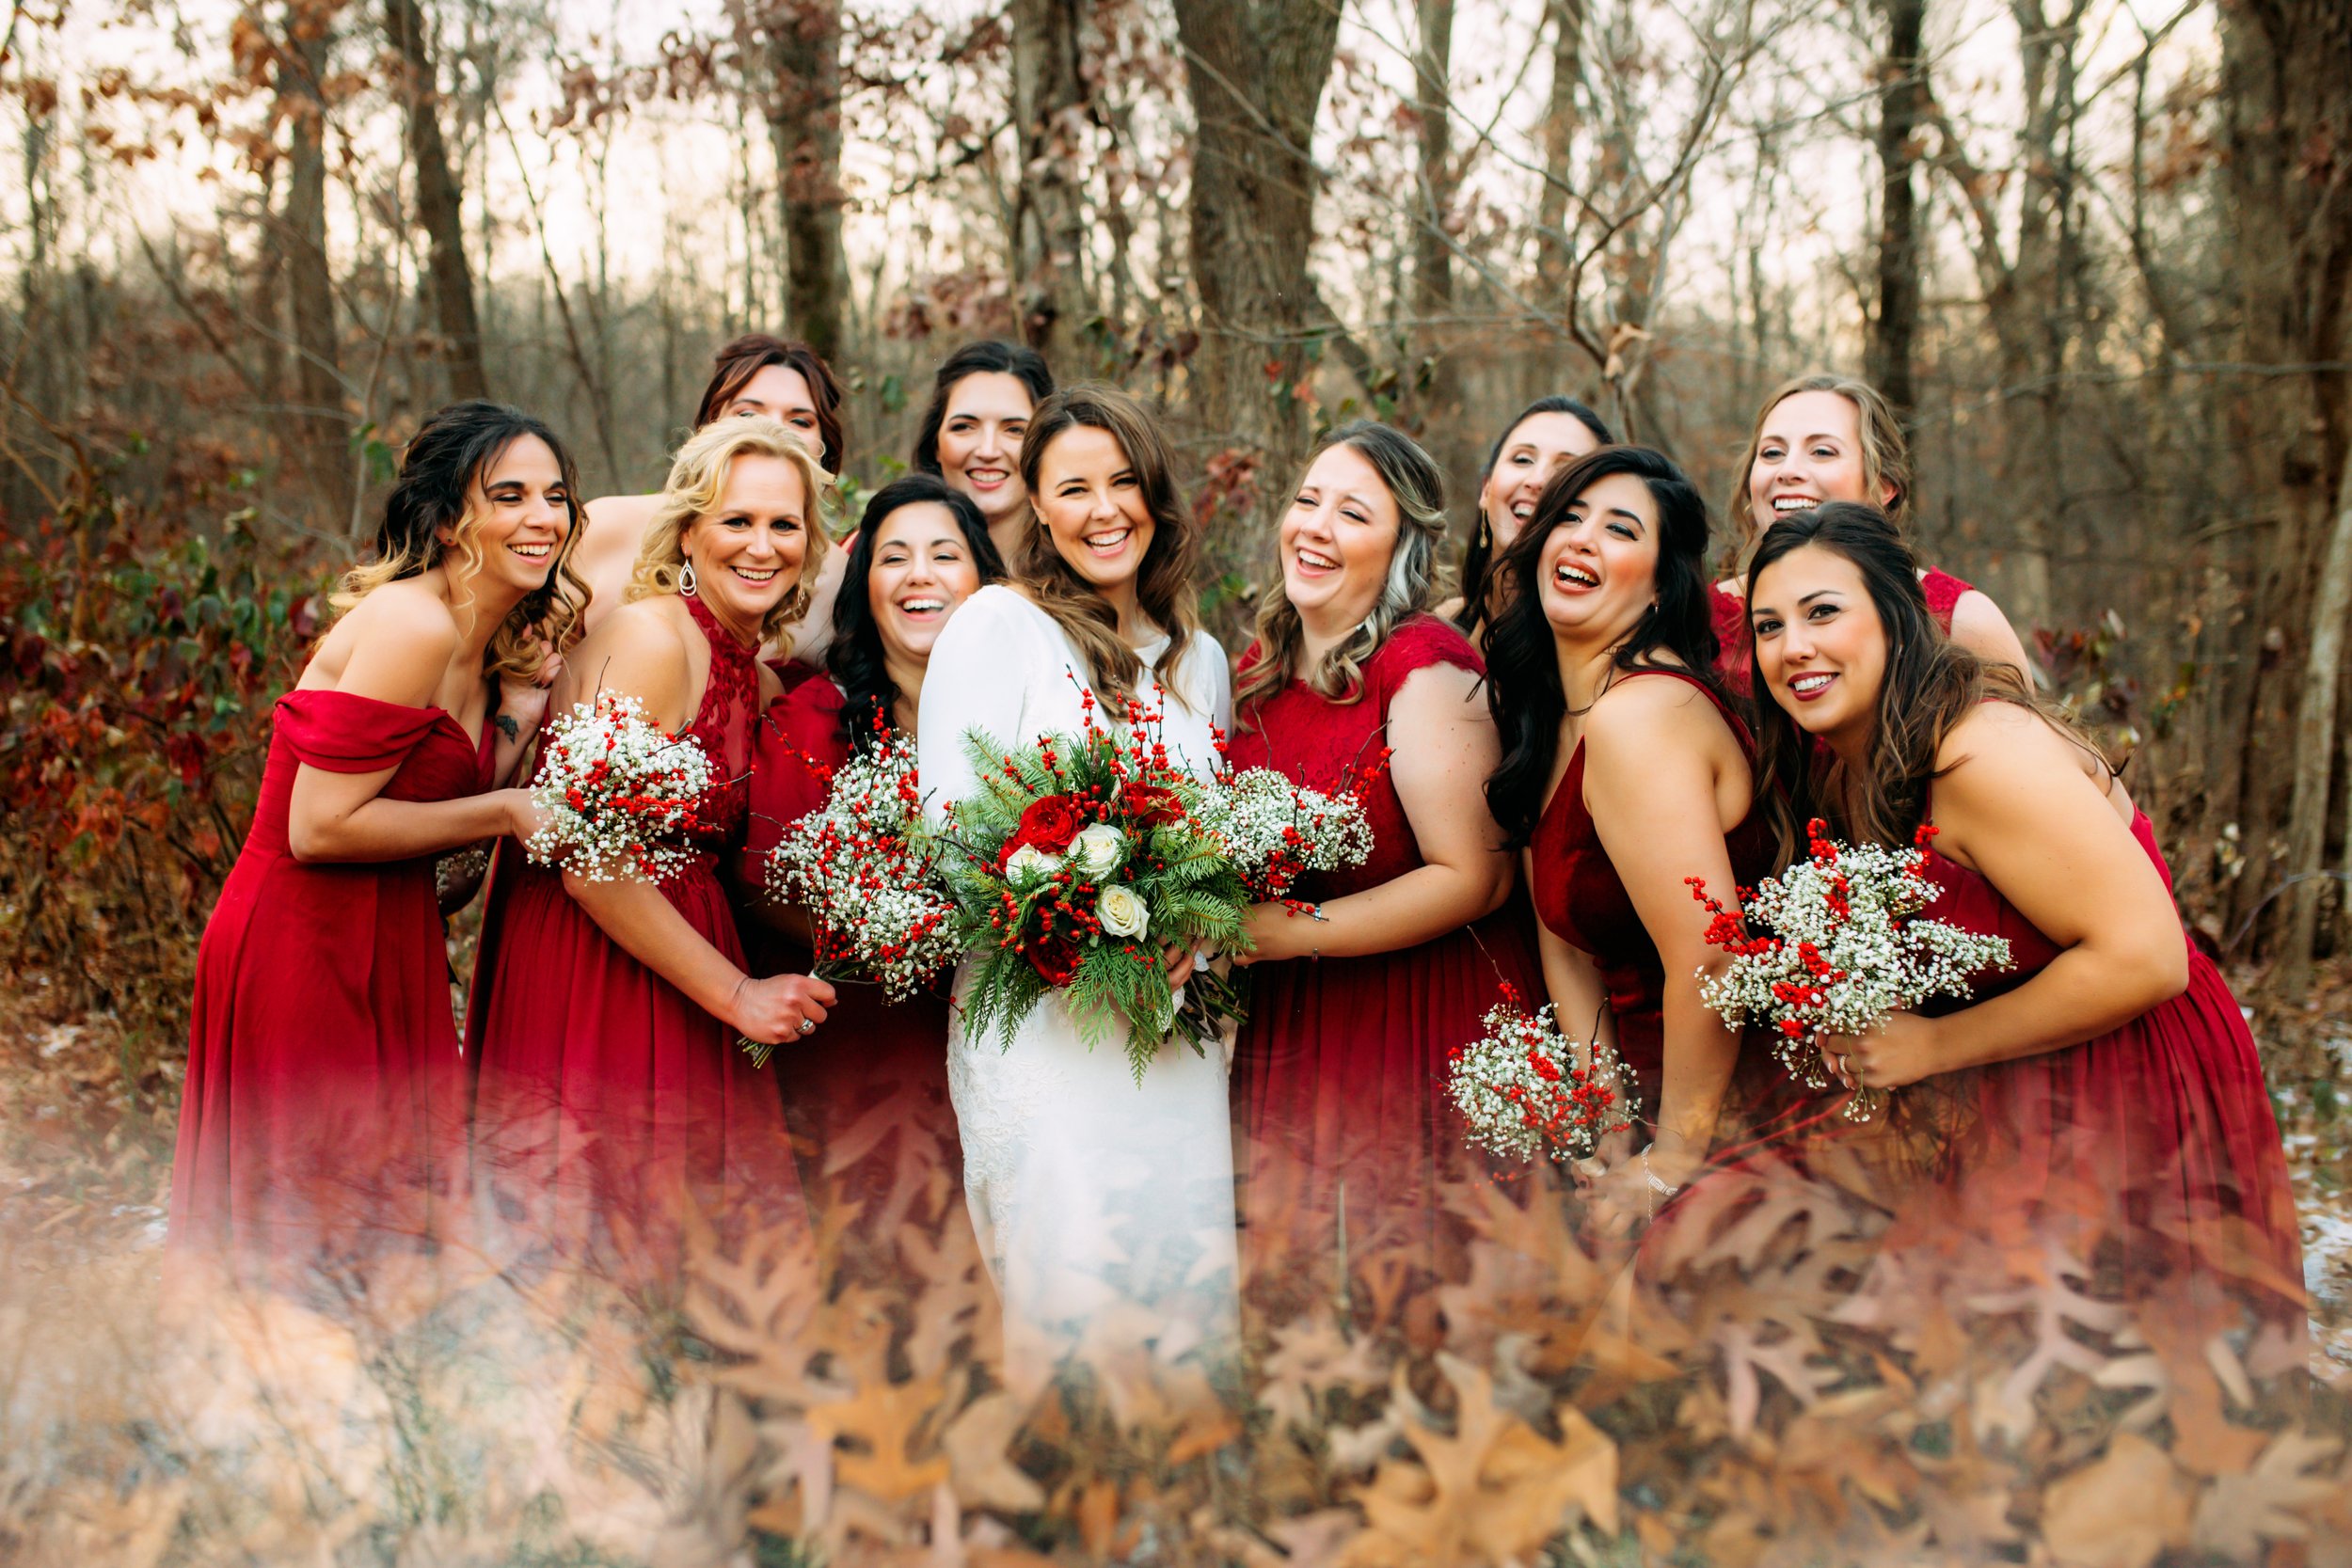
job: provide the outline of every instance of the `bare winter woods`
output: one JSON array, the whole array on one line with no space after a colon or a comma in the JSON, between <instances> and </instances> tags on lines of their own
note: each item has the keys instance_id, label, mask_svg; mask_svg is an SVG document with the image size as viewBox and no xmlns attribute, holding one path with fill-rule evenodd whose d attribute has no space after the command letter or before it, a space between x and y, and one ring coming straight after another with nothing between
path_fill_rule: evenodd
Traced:
<instances>
[{"instance_id":1,"label":"bare winter woods","mask_svg":"<svg viewBox=\"0 0 2352 1568\"><path fill-rule=\"evenodd\" d=\"M1925 556L1988 585L2033 641L2047 681L2108 728L2175 854L2185 909L2235 958L2267 955L2291 995L2312 956L2344 944L2352 684L2343 680L2352 570L2352 14L2333 0L1014 0L1003 7L719 1L679 8L437 0L11 7L1 43L10 157L0 336L0 496L14 537L85 565L194 546L245 563L258 636L156 623L167 644L218 635L276 658L323 572L347 556L405 436L437 404L482 392L544 411L576 442L591 495L653 483L718 341L755 328L807 338L851 384L850 477L868 487L900 468L930 368L960 340L1016 335L1045 350L1062 377L1109 376L1164 400L1214 535L1228 624L1263 566L1265 509L1320 425L1367 411L1415 431L1451 472L1458 527L1498 423L1532 395L1574 392L1724 493L1762 391L1814 367L1867 372L1911 423ZM67 828L165 833L136 789L76 772ZM192 788L207 744L176 708L123 744L178 747ZM227 863L221 841L142 847L199 888Z\"/></svg>"}]
</instances>

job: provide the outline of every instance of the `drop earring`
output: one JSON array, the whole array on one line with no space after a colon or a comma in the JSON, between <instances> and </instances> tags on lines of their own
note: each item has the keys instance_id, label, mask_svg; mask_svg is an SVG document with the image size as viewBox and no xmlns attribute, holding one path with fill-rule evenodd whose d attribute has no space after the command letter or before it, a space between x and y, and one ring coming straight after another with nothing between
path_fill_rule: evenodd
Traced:
<instances>
[{"instance_id":1,"label":"drop earring","mask_svg":"<svg viewBox=\"0 0 2352 1568\"><path fill-rule=\"evenodd\" d=\"M683 562L678 579L678 590L681 594L687 596L696 596L697 579L693 565L691 559Z\"/></svg>"}]
</instances>

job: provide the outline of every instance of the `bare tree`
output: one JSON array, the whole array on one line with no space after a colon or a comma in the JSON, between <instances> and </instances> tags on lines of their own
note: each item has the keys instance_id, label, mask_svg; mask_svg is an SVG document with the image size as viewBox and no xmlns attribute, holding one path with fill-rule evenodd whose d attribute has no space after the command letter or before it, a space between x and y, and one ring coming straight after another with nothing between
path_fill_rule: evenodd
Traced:
<instances>
[{"instance_id":1,"label":"bare tree","mask_svg":"<svg viewBox=\"0 0 2352 1568\"><path fill-rule=\"evenodd\" d=\"M1867 359L1870 377L1908 424L1915 409L1914 346L1919 321L1921 260L1914 173L1918 154L1917 140L1927 96L1922 45L1928 0L1877 0L1876 8L1886 21L1886 50L1880 67L1879 118L1876 139L1882 176L1881 224L1877 261L1877 296Z\"/></svg>"},{"instance_id":2,"label":"bare tree","mask_svg":"<svg viewBox=\"0 0 2352 1568\"><path fill-rule=\"evenodd\" d=\"M463 225L462 194L450 160L439 118L438 79L430 46L427 21L417 0L385 0L384 16L387 34L399 62L391 85L405 110L408 158L415 171L417 214L428 239L428 276L440 339L438 348L455 398L481 398L489 395Z\"/></svg>"},{"instance_id":3,"label":"bare tree","mask_svg":"<svg viewBox=\"0 0 2352 1568\"><path fill-rule=\"evenodd\" d=\"M287 272L296 364L294 381L300 405L298 422L305 431L305 464L319 501L337 528L350 527L354 514L355 471L347 451L349 430L340 362L333 281L326 248L326 102L322 91L337 0L293 0L284 16L284 40L275 62L278 110L290 130L289 182L281 223L287 241Z\"/></svg>"},{"instance_id":4,"label":"bare tree","mask_svg":"<svg viewBox=\"0 0 2352 1568\"><path fill-rule=\"evenodd\" d=\"M1092 119L1091 92L1081 60L1081 19L1078 0L1013 0L1010 8L1013 103L1021 159L1015 193L1014 231L1018 309L1024 338L1051 359L1067 358L1073 323L1084 316L1085 279L1082 262L1086 235L1080 179Z\"/></svg>"},{"instance_id":5,"label":"bare tree","mask_svg":"<svg viewBox=\"0 0 2352 1568\"><path fill-rule=\"evenodd\" d=\"M829 359L839 356L845 345L843 320L848 292L848 269L842 243L843 191L841 186L842 15L838 0L780 0L763 14L769 50L768 115L779 177L786 259L786 306L788 328Z\"/></svg>"}]
</instances>

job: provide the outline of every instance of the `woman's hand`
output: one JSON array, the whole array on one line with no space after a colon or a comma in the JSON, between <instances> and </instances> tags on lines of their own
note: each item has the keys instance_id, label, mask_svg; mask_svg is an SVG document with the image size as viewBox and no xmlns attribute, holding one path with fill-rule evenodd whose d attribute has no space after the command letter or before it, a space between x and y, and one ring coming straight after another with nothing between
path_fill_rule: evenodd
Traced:
<instances>
[{"instance_id":1,"label":"woman's hand","mask_svg":"<svg viewBox=\"0 0 2352 1568\"><path fill-rule=\"evenodd\" d=\"M1191 976L1197 966L1199 955L1191 949L1173 944L1163 947L1162 959L1170 990L1183 987Z\"/></svg>"},{"instance_id":2,"label":"woman's hand","mask_svg":"<svg viewBox=\"0 0 2352 1568\"><path fill-rule=\"evenodd\" d=\"M1876 1028L1861 1036L1821 1036L1820 1045L1825 1064L1834 1076L1849 1088L1895 1088L1948 1069L1938 1022L1907 1012L1890 1013Z\"/></svg>"},{"instance_id":3,"label":"woman's hand","mask_svg":"<svg viewBox=\"0 0 2352 1568\"><path fill-rule=\"evenodd\" d=\"M832 985L806 975L782 974L764 978L748 978L737 988L725 1020L744 1037L760 1045L797 1044L824 1022L837 996Z\"/></svg>"},{"instance_id":4,"label":"woman's hand","mask_svg":"<svg viewBox=\"0 0 2352 1568\"><path fill-rule=\"evenodd\" d=\"M1250 951L1233 954L1233 963L1244 967L1262 961L1280 961L1308 956L1316 945L1311 933L1321 922L1280 902L1263 902L1253 905L1246 918L1245 930L1254 945Z\"/></svg>"},{"instance_id":5,"label":"woman's hand","mask_svg":"<svg viewBox=\"0 0 2352 1568\"><path fill-rule=\"evenodd\" d=\"M527 841L547 825L548 816L537 804L531 790L521 787L511 787L492 792L505 819L507 834L520 841Z\"/></svg>"}]
</instances>

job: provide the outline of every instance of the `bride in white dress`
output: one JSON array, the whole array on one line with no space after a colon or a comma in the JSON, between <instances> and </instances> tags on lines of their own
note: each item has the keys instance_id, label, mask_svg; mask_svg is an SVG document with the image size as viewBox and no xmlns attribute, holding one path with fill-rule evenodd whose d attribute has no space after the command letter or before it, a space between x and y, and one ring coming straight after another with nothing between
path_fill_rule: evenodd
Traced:
<instances>
[{"instance_id":1,"label":"bride in white dress","mask_svg":"<svg viewBox=\"0 0 2352 1568\"><path fill-rule=\"evenodd\" d=\"M965 1155L965 1186L974 1222L1003 1299L1009 1381L1030 1387L1094 1332L1129 1346L1147 1341L1163 1363L1222 1357L1238 1330L1227 1057L1165 1042L1136 1084L1114 1018L1091 1050L1057 992L1035 1008L1008 1048L995 1037L966 1038L961 1008L971 966L959 971L947 1046L950 1088ZM933 647L917 720L919 772L930 814L977 791L964 736L976 728L1008 750L1082 728L1081 687L1119 712L1127 694L1164 707L1164 738L1172 758L1204 777L1216 766L1214 734L1230 723L1230 676L1224 650L1199 626L1193 578L1199 544L1173 485L1168 452L1138 403L1114 388L1077 386L1053 395L1034 413L1020 461L1036 517L1013 562L1015 586L987 586L960 607ZM1178 955L1172 975L1189 972L1190 955Z\"/></svg>"}]
</instances>

